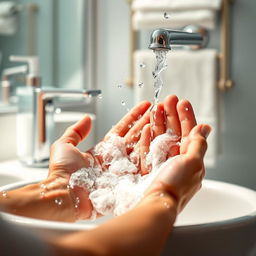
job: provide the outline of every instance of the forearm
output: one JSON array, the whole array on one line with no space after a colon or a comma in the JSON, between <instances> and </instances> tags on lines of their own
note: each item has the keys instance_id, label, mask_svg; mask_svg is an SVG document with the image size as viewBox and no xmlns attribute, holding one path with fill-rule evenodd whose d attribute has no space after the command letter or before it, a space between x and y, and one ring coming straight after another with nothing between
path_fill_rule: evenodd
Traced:
<instances>
[{"instance_id":1,"label":"forearm","mask_svg":"<svg viewBox=\"0 0 256 256\"><path fill-rule=\"evenodd\" d=\"M11 191L7 191L6 196L0 196L0 206L4 211L15 214L30 217L50 220L69 221L75 221L75 210L73 202L71 197L70 192L65 183L62 184L59 179L58 182L54 182L54 179L48 179L43 182L37 184L33 184Z\"/></svg>"},{"instance_id":2,"label":"forearm","mask_svg":"<svg viewBox=\"0 0 256 256\"><path fill-rule=\"evenodd\" d=\"M82 255L86 253L86 255L123 255L144 255L148 256L153 255L159 255L165 242L166 241L175 221L176 215L176 204L171 197L167 196L159 198L159 194L156 198L153 194L152 198L147 198L147 202L141 204L138 207L123 215L115 218L109 221L95 229L85 232L81 232L63 237L54 242L53 246L55 249L56 255L60 256L67 255Z\"/></svg>"}]
</instances>

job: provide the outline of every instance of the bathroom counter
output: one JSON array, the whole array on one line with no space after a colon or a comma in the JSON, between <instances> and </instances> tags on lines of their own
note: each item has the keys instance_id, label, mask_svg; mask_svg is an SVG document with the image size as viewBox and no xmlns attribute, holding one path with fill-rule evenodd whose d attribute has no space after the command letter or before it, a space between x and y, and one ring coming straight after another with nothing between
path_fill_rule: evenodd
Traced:
<instances>
[{"instance_id":1,"label":"bathroom counter","mask_svg":"<svg viewBox=\"0 0 256 256\"><path fill-rule=\"evenodd\" d=\"M33 168L27 167L23 165L17 160L8 160L10 161L6 161L0 162L0 186L6 185L7 184L16 182L21 181L28 181L41 180L46 178L48 173L48 168Z\"/></svg>"}]
</instances>

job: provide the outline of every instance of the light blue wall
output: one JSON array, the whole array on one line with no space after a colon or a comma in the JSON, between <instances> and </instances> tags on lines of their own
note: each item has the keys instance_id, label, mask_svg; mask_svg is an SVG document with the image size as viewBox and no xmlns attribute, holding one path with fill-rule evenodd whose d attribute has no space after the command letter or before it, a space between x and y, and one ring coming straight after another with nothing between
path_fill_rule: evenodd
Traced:
<instances>
[{"instance_id":1,"label":"light blue wall","mask_svg":"<svg viewBox=\"0 0 256 256\"><path fill-rule=\"evenodd\" d=\"M85 0L29 0L14 1L21 4L36 3L39 7L36 20L38 28L35 35L35 50L28 49L28 39L27 37L28 31L27 12L26 8L20 13L18 31L16 35L8 37L6 36L0 36L0 50L4 55L4 61L1 68L17 65L9 62L8 57L10 54L23 55L28 55L35 54L39 56L40 60L40 70L43 80L43 86L67 87L78 88L86 87L83 80L84 60L85 56L84 51L84 33L85 35L84 23L85 17L84 12Z\"/></svg>"},{"instance_id":2,"label":"light blue wall","mask_svg":"<svg viewBox=\"0 0 256 256\"><path fill-rule=\"evenodd\" d=\"M256 35L254 27L256 12L256 0L236 0L232 10L232 77L237 85L234 88L222 95L224 118L222 140L223 152L215 169L207 169L207 178L226 181L256 189L256 169L255 165L256 151L256 118L255 114L256 102L255 98L256 96L256 71L255 67L256 53L255 49ZM133 105L133 91L129 88L118 90L116 86L120 83L123 84L128 74L129 35L128 28L128 8L126 1L112 0L99 0L99 38L98 42L99 52L98 60L99 66L98 87L103 90L103 98L98 108L99 114L99 118L98 133L100 138L117 122L126 111L121 105L121 100L125 100L128 103L129 107ZM211 34L211 46L218 47L219 38L218 35L219 31Z\"/></svg>"},{"instance_id":3,"label":"light blue wall","mask_svg":"<svg viewBox=\"0 0 256 256\"><path fill-rule=\"evenodd\" d=\"M41 74L44 79L44 84L53 84L53 76L54 72L53 59L54 56L53 51L53 40L54 36L53 29L53 0L34 0L33 2L39 5L39 11L37 17L38 30L36 34L36 52L32 51L28 48L28 41L27 37L28 33L27 12L26 8L20 13L18 23L18 30L16 35L12 36L0 36L0 50L3 54L4 58L3 64L1 68L13 66L18 65L16 64L10 63L8 59L11 54L19 55L38 54L40 58L41 66ZM31 3L32 1L26 0L20 0L15 2L23 4Z\"/></svg>"}]
</instances>

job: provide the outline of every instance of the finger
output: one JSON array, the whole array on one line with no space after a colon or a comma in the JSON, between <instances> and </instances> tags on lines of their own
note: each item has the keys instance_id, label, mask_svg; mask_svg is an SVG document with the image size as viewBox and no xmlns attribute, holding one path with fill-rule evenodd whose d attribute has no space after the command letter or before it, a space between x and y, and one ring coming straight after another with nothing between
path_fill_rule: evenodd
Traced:
<instances>
[{"instance_id":1,"label":"finger","mask_svg":"<svg viewBox=\"0 0 256 256\"><path fill-rule=\"evenodd\" d=\"M74 145L74 146L78 145L81 141L87 137L91 129L91 120L90 116L86 115L85 114L84 118L79 121L73 125L67 128L63 135L60 137L59 141L66 143L70 143Z\"/></svg>"},{"instance_id":2,"label":"finger","mask_svg":"<svg viewBox=\"0 0 256 256\"><path fill-rule=\"evenodd\" d=\"M160 135L164 133L166 129L165 126L165 121L164 108L163 104L158 104L155 110L153 109L150 114L150 120L152 132L153 138L158 137L156 136Z\"/></svg>"},{"instance_id":3,"label":"finger","mask_svg":"<svg viewBox=\"0 0 256 256\"><path fill-rule=\"evenodd\" d=\"M135 122L145 113L150 106L151 105L150 102L145 101L143 102L142 102L136 106L125 115L118 123L118 124L113 127L107 135L108 138L109 134L114 133L122 137L126 135L126 134L134 123Z\"/></svg>"},{"instance_id":4,"label":"finger","mask_svg":"<svg viewBox=\"0 0 256 256\"><path fill-rule=\"evenodd\" d=\"M179 117L177 111L177 106L178 100L177 96L173 95L169 95L171 96L167 96L164 101L164 107L166 118L166 129L169 129L174 135L181 136L181 129Z\"/></svg>"},{"instance_id":5,"label":"finger","mask_svg":"<svg viewBox=\"0 0 256 256\"><path fill-rule=\"evenodd\" d=\"M196 125L198 126L194 127L189 136L189 141L186 152L187 155L191 155L192 157L204 159L203 158L207 149L207 144L206 140L211 130L211 127L207 125Z\"/></svg>"},{"instance_id":6,"label":"finger","mask_svg":"<svg viewBox=\"0 0 256 256\"><path fill-rule=\"evenodd\" d=\"M149 123L150 119L150 109L148 109L144 114L136 123L127 133L125 136L125 139L126 143L131 145L132 144L137 143L140 138L141 132L144 126L148 123Z\"/></svg>"},{"instance_id":7,"label":"finger","mask_svg":"<svg viewBox=\"0 0 256 256\"><path fill-rule=\"evenodd\" d=\"M143 175L148 173L149 172L148 167L146 161L146 157L149 151L150 144L151 140L151 134L150 125L148 124L146 125L145 125L142 131L141 137L140 140L140 156L141 162L140 160L141 170L141 174Z\"/></svg>"},{"instance_id":8,"label":"finger","mask_svg":"<svg viewBox=\"0 0 256 256\"><path fill-rule=\"evenodd\" d=\"M177 106L177 110L179 118L179 120L181 124L181 136L184 137L188 136L193 127L196 125L196 121L193 109L189 101L185 100L182 100L178 102Z\"/></svg>"}]
</instances>

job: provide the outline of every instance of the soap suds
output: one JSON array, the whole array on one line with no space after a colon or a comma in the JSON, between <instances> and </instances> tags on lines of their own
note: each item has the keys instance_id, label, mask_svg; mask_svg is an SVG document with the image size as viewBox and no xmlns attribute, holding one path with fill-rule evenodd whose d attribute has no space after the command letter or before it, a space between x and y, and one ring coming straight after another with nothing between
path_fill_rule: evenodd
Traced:
<instances>
[{"instance_id":1,"label":"soap suds","mask_svg":"<svg viewBox=\"0 0 256 256\"><path fill-rule=\"evenodd\" d=\"M97 164L96 161L90 167L81 169L75 172L71 175L69 184L72 188L76 186L82 187L89 192L89 198L91 201L94 208L93 215L95 218L97 213L104 215L114 214L115 215L120 215L126 212L135 206L140 200L146 190L163 167L170 162L173 158L167 160L170 149L172 146L176 146L179 138L168 131L168 132L158 136L151 142L150 150L146 158L146 164L152 168L150 173L142 176L139 172L138 168L139 158L138 153L133 152L128 156L126 149L125 139L114 134L109 137L107 141L100 142L94 149L93 154L101 159L102 165Z\"/></svg>"}]
</instances>

